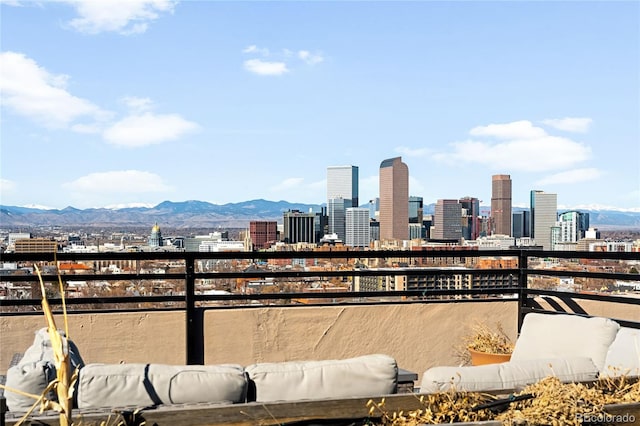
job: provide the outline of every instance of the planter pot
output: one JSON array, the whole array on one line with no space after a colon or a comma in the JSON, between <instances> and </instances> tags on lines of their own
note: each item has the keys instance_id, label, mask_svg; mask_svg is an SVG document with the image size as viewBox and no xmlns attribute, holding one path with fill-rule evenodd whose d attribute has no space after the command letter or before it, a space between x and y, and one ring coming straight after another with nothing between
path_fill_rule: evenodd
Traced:
<instances>
[{"instance_id":1,"label":"planter pot","mask_svg":"<svg viewBox=\"0 0 640 426\"><path fill-rule=\"evenodd\" d=\"M472 349L468 349L471 357L471 364L475 366L480 365L492 364L499 363L507 362L511 359L511 354L496 354L483 352L479 352Z\"/></svg>"}]
</instances>

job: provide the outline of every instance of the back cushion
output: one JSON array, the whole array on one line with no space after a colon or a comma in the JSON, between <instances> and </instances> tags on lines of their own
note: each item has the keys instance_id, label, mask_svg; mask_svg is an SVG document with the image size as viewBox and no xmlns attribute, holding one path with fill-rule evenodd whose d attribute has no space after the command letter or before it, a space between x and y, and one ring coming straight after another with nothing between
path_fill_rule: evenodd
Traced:
<instances>
[{"instance_id":1,"label":"back cushion","mask_svg":"<svg viewBox=\"0 0 640 426\"><path fill-rule=\"evenodd\" d=\"M80 369L78 389L78 408L99 408L144 407L165 404L204 403L231 403L244 402L246 394L247 380L242 367L238 365L209 365L205 366L191 365L178 366L155 364L89 364Z\"/></svg>"},{"instance_id":2,"label":"back cushion","mask_svg":"<svg viewBox=\"0 0 640 426\"><path fill-rule=\"evenodd\" d=\"M511 359L515 361L548 358L567 358L585 356L590 357L599 370L603 368L609 347L614 340L620 327L618 323L607 318L596 317L588 318L570 315L529 313L525 317L520 334L516 342Z\"/></svg>"},{"instance_id":3,"label":"back cushion","mask_svg":"<svg viewBox=\"0 0 640 426\"><path fill-rule=\"evenodd\" d=\"M52 380L56 379L56 369L52 344L46 328L41 328L35 332L34 340L31 346L27 348L17 365L10 367L7 371L6 386L32 394L40 395ZM8 391L5 394L9 410L22 412L27 411L36 401L32 398ZM78 349L72 341L65 338L64 331L58 330L67 346L72 371L83 366L83 362ZM46 396L54 401L58 398L53 392Z\"/></svg>"},{"instance_id":4,"label":"back cushion","mask_svg":"<svg viewBox=\"0 0 640 426\"><path fill-rule=\"evenodd\" d=\"M608 351L604 366L600 374L605 377L626 375L635 376L640 376L640 330L625 327L621 327L616 336Z\"/></svg>"},{"instance_id":5,"label":"back cushion","mask_svg":"<svg viewBox=\"0 0 640 426\"><path fill-rule=\"evenodd\" d=\"M397 386L397 365L395 359L389 356L381 354L376 354L341 360L307 361L254 364L245 368L253 385L255 393L252 398L259 402L329 398L343 398L391 394L396 392Z\"/></svg>"}]
</instances>

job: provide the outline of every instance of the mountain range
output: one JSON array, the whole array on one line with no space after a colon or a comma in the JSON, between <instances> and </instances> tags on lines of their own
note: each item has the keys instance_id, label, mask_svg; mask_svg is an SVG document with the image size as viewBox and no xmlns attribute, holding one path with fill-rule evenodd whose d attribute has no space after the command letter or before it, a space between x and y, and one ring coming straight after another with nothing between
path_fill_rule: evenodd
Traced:
<instances>
[{"instance_id":1,"label":"mountain range","mask_svg":"<svg viewBox=\"0 0 640 426\"><path fill-rule=\"evenodd\" d=\"M207 202L194 200L179 202L165 201L153 207L132 207L115 209L101 208L78 209L73 207L68 207L60 210L0 205L0 228L19 228L44 226L125 227L150 226L156 222L162 226L178 228L211 227L246 228L250 220L270 220L281 221L284 212L291 210L308 211L320 211L322 205L314 204L291 203L286 201L272 201L258 199L243 202L218 205ZM587 210L579 210L590 214L590 226L601 229L621 229L640 230L640 212L630 212L610 210ZM424 205L424 214L433 214L435 204ZM489 207L481 207L482 214L489 211ZM526 209L514 208L515 211Z\"/></svg>"}]
</instances>

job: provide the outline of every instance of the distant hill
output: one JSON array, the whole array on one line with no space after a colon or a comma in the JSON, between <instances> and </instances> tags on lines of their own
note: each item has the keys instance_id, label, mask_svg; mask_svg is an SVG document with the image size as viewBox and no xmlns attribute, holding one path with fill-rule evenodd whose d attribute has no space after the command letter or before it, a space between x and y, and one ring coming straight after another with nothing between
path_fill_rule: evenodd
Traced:
<instances>
[{"instance_id":1,"label":"distant hill","mask_svg":"<svg viewBox=\"0 0 640 426\"><path fill-rule=\"evenodd\" d=\"M70 207L60 210L51 210L35 208L0 205L0 227L8 228L44 226L63 226L128 227L147 226L156 222L164 226L180 228L215 227L246 228L250 220L271 220L282 221L283 213L289 210L312 211L319 211L323 205L313 204L292 203L285 201L272 201L259 199L248 201L220 205L194 200L179 202L165 201L153 207L137 207L114 209L103 208L79 209ZM590 225L600 229L631 229L640 230L640 213L606 210L579 210L590 213ZM435 204L424 205L424 214L433 214ZM483 212L489 208L481 207Z\"/></svg>"}]
</instances>

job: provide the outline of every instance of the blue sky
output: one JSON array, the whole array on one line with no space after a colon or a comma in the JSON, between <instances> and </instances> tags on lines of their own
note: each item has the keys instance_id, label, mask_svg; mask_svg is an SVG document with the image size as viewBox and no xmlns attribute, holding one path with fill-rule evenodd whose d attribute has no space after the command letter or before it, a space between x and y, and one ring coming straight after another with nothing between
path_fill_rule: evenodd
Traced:
<instances>
[{"instance_id":1,"label":"blue sky","mask_svg":"<svg viewBox=\"0 0 640 426\"><path fill-rule=\"evenodd\" d=\"M199 200L222 204L259 198L318 204L326 202L326 166L357 165L360 172L360 199L364 202L378 195L378 169L382 160L400 155L410 170L410 195L422 196L427 204L443 198L477 197L490 205L492 174L511 174L514 206L527 206L531 189L557 193L560 208L613 208L640 211L640 3L636 1L497 2L429 1L274 2L264 1L0 1L0 43L1 136L0 204L87 208L156 204L163 201Z\"/></svg>"}]
</instances>

